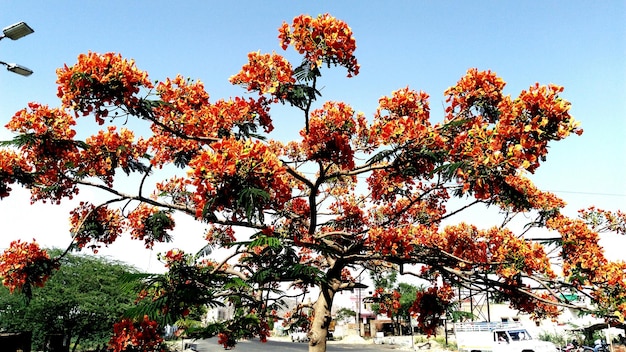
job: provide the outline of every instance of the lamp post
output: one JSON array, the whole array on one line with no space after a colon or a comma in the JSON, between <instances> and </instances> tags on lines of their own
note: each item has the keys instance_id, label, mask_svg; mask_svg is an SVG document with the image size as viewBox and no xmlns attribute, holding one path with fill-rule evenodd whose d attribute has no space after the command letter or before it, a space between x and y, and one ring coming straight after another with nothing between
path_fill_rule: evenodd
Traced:
<instances>
[{"instance_id":1,"label":"lamp post","mask_svg":"<svg viewBox=\"0 0 626 352\"><path fill-rule=\"evenodd\" d=\"M34 30L24 22L18 22L18 23L5 27L0 35L0 40L7 38L13 40L17 40L21 38L34 32ZM14 63L7 63L0 60L0 64L6 66L8 71L24 76L32 75L33 71L21 65Z\"/></svg>"}]
</instances>

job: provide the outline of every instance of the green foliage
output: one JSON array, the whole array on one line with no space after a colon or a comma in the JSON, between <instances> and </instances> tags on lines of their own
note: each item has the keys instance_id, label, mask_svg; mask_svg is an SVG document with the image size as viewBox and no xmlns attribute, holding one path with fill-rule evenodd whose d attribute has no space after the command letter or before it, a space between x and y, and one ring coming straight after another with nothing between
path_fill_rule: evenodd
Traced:
<instances>
[{"instance_id":1,"label":"green foliage","mask_svg":"<svg viewBox=\"0 0 626 352\"><path fill-rule=\"evenodd\" d=\"M174 221L168 215L172 212L158 211L146 219L146 229L149 235L149 238L159 239L160 241L169 242L172 240L171 235L166 231L174 226Z\"/></svg>"},{"instance_id":2,"label":"green foliage","mask_svg":"<svg viewBox=\"0 0 626 352\"><path fill-rule=\"evenodd\" d=\"M30 302L26 301L22 295L11 294L4 286L0 287L0 306L5 308L0 313L0 331L33 331L33 350L43 350L47 337L51 335L62 335L69 339L72 345L79 345L78 350L92 348L104 344L109 340L113 325L133 303L135 296L134 291L138 282L130 283L122 279L125 274L134 272L134 269L126 265L99 257L70 255L63 257L59 271L55 272L43 288L33 288ZM53 250L52 255L59 254L59 250Z\"/></svg>"},{"instance_id":3,"label":"green foliage","mask_svg":"<svg viewBox=\"0 0 626 352\"><path fill-rule=\"evenodd\" d=\"M406 283L400 282L397 286L396 290L400 293L400 308L398 314L400 316L407 318L411 315L409 312L416 298L417 293L424 290L424 286L418 286Z\"/></svg>"},{"instance_id":4,"label":"green foliage","mask_svg":"<svg viewBox=\"0 0 626 352\"><path fill-rule=\"evenodd\" d=\"M151 274L144 277L142 281L144 291L156 294L156 298L145 299L138 301L136 305L128 309L125 313L125 317L138 318L148 315L162 326L175 324L178 319L187 315L188 310L197 309L201 306L212 307L219 307L224 305L223 301L218 296L227 285L236 285L235 280L229 280L221 275L213 274L210 267L198 267L192 262L183 261L170 264L169 272L162 274ZM209 287L201 283L212 281L213 285Z\"/></svg>"},{"instance_id":5,"label":"green foliage","mask_svg":"<svg viewBox=\"0 0 626 352\"><path fill-rule=\"evenodd\" d=\"M446 337L444 336L439 336L431 337L423 335L415 337L414 342L416 344L419 346L430 342L432 343L433 341L442 346L446 348L446 351L457 351L457 346L456 342L448 340L447 344L446 341Z\"/></svg>"},{"instance_id":6,"label":"green foliage","mask_svg":"<svg viewBox=\"0 0 626 352\"><path fill-rule=\"evenodd\" d=\"M537 337L539 340L551 342L558 346L565 346L568 342L572 340L567 336L562 334L550 333L545 331L541 331Z\"/></svg>"},{"instance_id":7,"label":"green foliage","mask_svg":"<svg viewBox=\"0 0 626 352\"><path fill-rule=\"evenodd\" d=\"M237 201L236 206L238 208L244 209L247 218L251 221L258 220L263 223L264 217L263 208L263 204L268 201L270 197L268 192L264 190L257 188L252 187L248 187L240 191Z\"/></svg>"},{"instance_id":8,"label":"green foliage","mask_svg":"<svg viewBox=\"0 0 626 352\"><path fill-rule=\"evenodd\" d=\"M457 310L457 309L456 305L452 305L448 310L447 312L447 316L452 322L465 321L472 321L477 317L472 313L467 311Z\"/></svg>"},{"instance_id":9,"label":"green foliage","mask_svg":"<svg viewBox=\"0 0 626 352\"><path fill-rule=\"evenodd\" d=\"M391 291L394 287L397 281L397 276L398 272L396 270L382 269L375 270L370 270L370 277L373 282L373 286L376 288L382 288L386 291Z\"/></svg>"},{"instance_id":10,"label":"green foliage","mask_svg":"<svg viewBox=\"0 0 626 352\"><path fill-rule=\"evenodd\" d=\"M337 311L335 316L337 321L344 321L352 319L356 317L356 313L354 310L347 308L343 307Z\"/></svg>"}]
</instances>

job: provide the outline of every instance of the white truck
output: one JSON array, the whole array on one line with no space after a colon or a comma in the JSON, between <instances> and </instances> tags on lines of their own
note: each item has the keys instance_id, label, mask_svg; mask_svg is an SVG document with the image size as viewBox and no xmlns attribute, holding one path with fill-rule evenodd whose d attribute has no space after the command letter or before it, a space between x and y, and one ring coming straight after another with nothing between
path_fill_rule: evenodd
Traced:
<instances>
[{"instance_id":1,"label":"white truck","mask_svg":"<svg viewBox=\"0 0 626 352\"><path fill-rule=\"evenodd\" d=\"M461 352L553 352L557 351L557 347L552 343L534 339L526 329L521 324L517 323L487 322L473 322L469 323L454 323L454 329L458 351Z\"/></svg>"}]
</instances>

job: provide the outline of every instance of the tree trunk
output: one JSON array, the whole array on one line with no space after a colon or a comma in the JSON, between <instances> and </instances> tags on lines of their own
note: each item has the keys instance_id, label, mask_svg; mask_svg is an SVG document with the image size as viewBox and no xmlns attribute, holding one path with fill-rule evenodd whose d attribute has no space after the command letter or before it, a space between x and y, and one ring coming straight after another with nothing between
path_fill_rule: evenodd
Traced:
<instances>
[{"instance_id":1,"label":"tree trunk","mask_svg":"<svg viewBox=\"0 0 626 352\"><path fill-rule=\"evenodd\" d=\"M328 332L329 327L332 320L331 310L335 292L332 288L327 285L322 285L320 295L313 308L313 319L309 333L309 352L325 352Z\"/></svg>"},{"instance_id":2,"label":"tree trunk","mask_svg":"<svg viewBox=\"0 0 626 352\"><path fill-rule=\"evenodd\" d=\"M76 352L77 347L81 341L83 333L79 333L73 346L72 351L72 352ZM71 341L71 337L68 341L69 342Z\"/></svg>"}]
</instances>

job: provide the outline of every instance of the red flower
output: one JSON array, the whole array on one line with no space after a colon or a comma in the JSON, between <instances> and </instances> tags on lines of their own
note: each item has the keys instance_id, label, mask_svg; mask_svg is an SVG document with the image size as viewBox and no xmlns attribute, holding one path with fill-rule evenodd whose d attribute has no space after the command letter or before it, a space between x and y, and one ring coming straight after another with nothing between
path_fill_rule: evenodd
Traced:
<instances>
[{"instance_id":1,"label":"red flower","mask_svg":"<svg viewBox=\"0 0 626 352\"><path fill-rule=\"evenodd\" d=\"M324 14L314 18L308 15L302 15L295 17L291 26L285 23L279 28L279 38L281 45L284 50L291 44L300 54L304 54L307 61L311 63L312 68L319 68L324 63L345 66L348 70L348 77L359 74L359 67L354 52L356 48L355 40L352 35L352 30L346 23L328 14Z\"/></svg>"},{"instance_id":2,"label":"red flower","mask_svg":"<svg viewBox=\"0 0 626 352\"><path fill-rule=\"evenodd\" d=\"M112 53L100 54L90 52L79 55L77 63L72 67L65 66L57 70L58 97L62 100L63 105L76 111L76 117L80 111L84 116L94 112L97 123L102 124L109 111L105 109L106 104L115 105L124 105L129 111L136 111L140 106L140 99L135 96L139 91L141 87L152 88L152 84L148 78L147 73L136 68L133 60L122 59L121 55Z\"/></svg>"},{"instance_id":3,"label":"red flower","mask_svg":"<svg viewBox=\"0 0 626 352\"><path fill-rule=\"evenodd\" d=\"M154 352L161 352L166 350L162 345L163 339L158 332L158 324L146 315L142 321L136 322L130 319L125 319L118 323L114 324L113 330L113 335L109 342L109 347L115 352L131 351Z\"/></svg>"},{"instance_id":4,"label":"red flower","mask_svg":"<svg viewBox=\"0 0 626 352\"><path fill-rule=\"evenodd\" d=\"M47 280L52 271L58 267L58 263L50 259L48 253L40 248L36 242L31 243L18 241L12 241L9 248L0 255L0 276L3 280L3 284L12 292L15 290L21 290L29 296L32 285L42 287Z\"/></svg>"},{"instance_id":5,"label":"red flower","mask_svg":"<svg viewBox=\"0 0 626 352\"><path fill-rule=\"evenodd\" d=\"M296 83L293 75L293 71L290 63L284 58L277 54L260 54L260 52L252 52L248 54L249 62L243 66L240 72L229 79L231 83L245 86L248 91L257 91L261 94L267 94L278 95L279 86L283 85Z\"/></svg>"}]
</instances>

